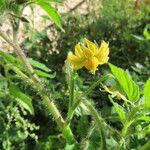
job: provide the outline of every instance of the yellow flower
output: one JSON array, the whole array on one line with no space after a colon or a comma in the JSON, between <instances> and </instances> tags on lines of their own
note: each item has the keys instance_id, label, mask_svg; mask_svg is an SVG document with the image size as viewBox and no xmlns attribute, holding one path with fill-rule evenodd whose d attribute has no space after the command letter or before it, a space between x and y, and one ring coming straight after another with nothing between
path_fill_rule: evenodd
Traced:
<instances>
[{"instance_id":1,"label":"yellow flower","mask_svg":"<svg viewBox=\"0 0 150 150\"><path fill-rule=\"evenodd\" d=\"M98 70L97 66L107 63L109 59L108 55L109 53L109 49L108 44L104 41L103 40L100 47L99 47L94 43L86 39L84 44L82 43L78 43L75 47L75 54L72 54L71 51L68 55L68 59L71 64L72 64L74 69L77 70L82 68L83 67L84 67L89 70L92 74L95 74L96 70Z\"/></svg>"}]
</instances>

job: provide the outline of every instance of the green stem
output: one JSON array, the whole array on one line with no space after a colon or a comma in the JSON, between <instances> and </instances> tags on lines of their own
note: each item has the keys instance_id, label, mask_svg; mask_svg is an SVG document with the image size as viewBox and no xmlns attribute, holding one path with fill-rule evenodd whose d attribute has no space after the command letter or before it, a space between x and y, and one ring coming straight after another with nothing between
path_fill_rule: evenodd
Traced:
<instances>
[{"instance_id":1,"label":"green stem","mask_svg":"<svg viewBox=\"0 0 150 150\"><path fill-rule=\"evenodd\" d=\"M102 82L109 78L110 78L114 77L110 74L107 74L107 75L101 78L100 78L95 82L87 89L85 93L87 94L85 95L88 95L92 92L93 88L94 90L96 86L97 86Z\"/></svg>"},{"instance_id":2,"label":"green stem","mask_svg":"<svg viewBox=\"0 0 150 150\"><path fill-rule=\"evenodd\" d=\"M86 96L87 95L88 96L92 91L94 89L102 82L106 80L108 78L114 77L110 74L109 74L105 76L101 78L100 78L95 82L84 92ZM78 99L77 100L74 105L73 108L75 109L79 104L81 100L80 98Z\"/></svg>"},{"instance_id":3,"label":"green stem","mask_svg":"<svg viewBox=\"0 0 150 150\"><path fill-rule=\"evenodd\" d=\"M95 82L84 92L85 94L82 93L79 98L78 96L76 99L76 100L70 108L68 112L66 120L68 124L69 123L70 123L72 118L75 111L75 110L80 103L81 101L81 97L85 97L86 94L88 96L96 86L98 86L101 82L106 80L108 78L114 77L110 74L107 75L99 79ZM75 79L73 78L72 78L73 80ZM73 83L75 82L73 81L72 81ZM71 89L74 90L74 89L75 88Z\"/></svg>"},{"instance_id":4,"label":"green stem","mask_svg":"<svg viewBox=\"0 0 150 150\"><path fill-rule=\"evenodd\" d=\"M73 103L74 93L74 72L75 74L74 70L71 75L70 86L70 100L69 111L66 119L67 123L71 123L70 122L73 116L75 110L78 105L79 105L80 101L82 101L86 106L89 110L94 118L97 124L101 134L101 145L102 143L101 149L103 150L107 150L106 141L104 130L104 122L102 118L100 116L96 110L93 106L88 100L84 99L85 95L81 96L83 95L81 94L80 98L77 99L75 103ZM85 93L86 93L86 95L90 94L90 93L97 85L104 80L105 80L111 76L109 75L108 75L104 77L99 79L98 81L93 84L92 85Z\"/></svg>"},{"instance_id":5,"label":"green stem","mask_svg":"<svg viewBox=\"0 0 150 150\"><path fill-rule=\"evenodd\" d=\"M49 110L57 123L62 132L68 143L72 144L76 142L72 133L71 129L67 126L59 112L55 105L52 101L51 99L51 102L48 96L47 97L41 86L37 83L36 83L22 72L16 67L12 65L9 65L9 69L10 68L14 71L24 80L30 85L33 87L34 87L35 90L38 91L46 105L47 105L48 110Z\"/></svg>"},{"instance_id":6,"label":"green stem","mask_svg":"<svg viewBox=\"0 0 150 150\"><path fill-rule=\"evenodd\" d=\"M121 148L127 135L128 129L133 123L135 119L136 121L136 119L139 113L140 115L142 112L142 107L140 106L138 106L133 108L132 109L131 111L129 115L128 113L128 119L127 117L126 121L123 126L121 133L121 139L119 143L120 143L119 146L119 148Z\"/></svg>"},{"instance_id":7,"label":"green stem","mask_svg":"<svg viewBox=\"0 0 150 150\"><path fill-rule=\"evenodd\" d=\"M93 106L88 100L84 99L82 99L82 101L90 111L96 122L98 126L99 130L101 134L101 141L102 147L101 145L101 150L107 150L106 138L105 135L104 131L105 127L104 125L104 121L100 116L96 110Z\"/></svg>"},{"instance_id":8,"label":"green stem","mask_svg":"<svg viewBox=\"0 0 150 150\"><path fill-rule=\"evenodd\" d=\"M52 100L45 94L43 85L42 84L39 77L34 73L34 70L27 59L25 54L18 44L17 41L16 37L13 37L16 39L12 42L3 32L0 31L0 36L13 47L16 53L21 59L27 70L27 72L30 76L29 80L30 80L32 84L31 85L40 95L45 104L48 108L48 109L54 118L62 133L68 144L72 144L76 142L76 141L73 135L71 130L67 124L66 124L59 111ZM24 75L23 78L25 78L28 76ZM23 73L22 74L23 76Z\"/></svg>"},{"instance_id":9,"label":"green stem","mask_svg":"<svg viewBox=\"0 0 150 150\"><path fill-rule=\"evenodd\" d=\"M120 150L122 146L125 141L126 136L129 126L133 123L131 122L126 121L122 129L121 134L121 138L118 145L116 145L116 149L119 150Z\"/></svg>"},{"instance_id":10,"label":"green stem","mask_svg":"<svg viewBox=\"0 0 150 150\"><path fill-rule=\"evenodd\" d=\"M69 96L69 110L70 110L73 104L74 98L74 79L75 71L73 71L75 70L71 71L70 83L69 90L70 95Z\"/></svg>"}]
</instances>

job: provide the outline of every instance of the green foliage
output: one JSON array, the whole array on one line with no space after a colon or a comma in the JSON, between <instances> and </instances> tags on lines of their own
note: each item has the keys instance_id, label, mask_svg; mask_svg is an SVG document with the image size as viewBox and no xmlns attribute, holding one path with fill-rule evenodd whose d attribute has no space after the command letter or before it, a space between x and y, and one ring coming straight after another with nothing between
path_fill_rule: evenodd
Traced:
<instances>
[{"instance_id":1,"label":"green foliage","mask_svg":"<svg viewBox=\"0 0 150 150\"><path fill-rule=\"evenodd\" d=\"M119 97L115 97L118 99L119 98L124 99L124 103L114 102L114 100L113 101L112 97L114 98L114 96L113 96L115 91L111 90L110 92L109 90L105 88L107 91L107 92L111 93L111 97L110 95L109 98L113 105L116 112L119 117L119 120L118 119L116 120L121 122L123 126L121 132L122 137L123 139L119 141L122 142L123 142L124 138L126 138L126 140L131 140L131 143L132 143L131 137L130 136L134 136L135 139L136 137L136 140L143 139L145 138L146 140L146 135L150 132L146 129L149 128L148 122L150 121L148 118L149 118L149 113L147 113L148 103L146 102L149 102L149 95L147 95L149 90L149 80L145 83L144 94L144 96L146 92L147 98L143 99L143 103L140 98L139 96L137 100L142 102L138 103L136 101L135 105L129 101L128 101L125 99L124 98L124 96L129 94L132 90L132 86L136 85L135 83L133 84L130 83L134 83L132 82L134 81L130 82L131 79L128 75L128 80L126 77L126 80L122 80L120 79L125 79L124 76L126 72L119 68L111 64L109 64L110 67L112 72L117 80L118 83L121 84L127 85L130 84L132 85L129 86L127 87L131 87L123 93L120 94L123 94ZM122 145L121 147L127 148L129 145L127 143L122 143ZM133 90L133 92L136 92L136 90ZM127 138L127 135L130 137ZM138 93L140 92L138 89ZM110 86L109 89L111 89ZM140 132L143 131L142 133ZM121 71L121 75L120 73ZM112 84L111 86L113 86ZM134 128L136 129L133 129ZM132 144L130 145L131 146Z\"/></svg>"},{"instance_id":2,"label":"green foliage","mask_svg":"<svg viewBox=\"0 0 150 150\"><path fill-rule=\"evenodd\" d=\"M0 0L0 15L3 14L6 8L5 0Z\"/></svg>"},{"instance_id":3,"label":"green foliage","mask_svg":"<svg viewBox=\"0 0 150 150\"><path fill-rule=\"evenodd\" d=\"M37 61L32 59L31 57L29 60L29 61L31 65L37 68L47 72L51 71L46 65L41 63Z\"/></svg>"},{"instance_id":4,"label":"green foliage","mask_svg":"<svg viewBox=\"0 0 150 150\"><path fill-rule=\"evenodd\" d=\"M32 114L33 116L34 112L34 109L32 105L32 100L29 96L25 94L20 90L18 86L12 84L12 85L9 86L10 95L14 96L18 102L19 103L26 109L31 113L29 114Z\"/></svg>"},{"instance_id":5,"label":"green foliage","mask_svg":"<svg viewBox=\"0 0 150 150\"><path fill-rule=\"evenodd\" d=\"M150 40L150 32L149 31L150 25L147 25L145 28L143 33L146 39L146 40Z\"/></svg>"},{"instance_id":6,"label":"green foliage","mask_svg":"<svg viewBox=\"0 0 150 150\"><path fill-rule=\"evenodd\" d=\"M147 6L141 6L136 14L134 9L132 1L108 0L101 1L103 6L101 9L89 12L85 15L81 15L68 13L64 15L61 26L59 13L53 7L53 3L60 2L59 0L33 0L32 2L39 5L42 9L46 11L49 16L58 27L65 29L65 33L52 27L50 30L53 34L50 38L47 33L47 27L44 31L40 32L32 28L29 24L25 24L25 28L27 33L27 37L21 45L25 50L29 56L29 61L35 71L33 74L28 74L25 66L22 62L20 58L4 52L0 51L0 143L0 149L9 150L19 149L23 150L32 148L38 150L63 149L70 150L75 149L100 150L102 138L95 118L86 105L80 99L85 99L91 102L89 103L96 108L96 112L102 119L101 121L105 136L108 149L142 149L149 148L150 120L149 105L150 99L150 82L149 78L150 70L149 55L150 57L149 28L149 16L150 12ZM71 74L72 68L68 63L64 64L68 51L73 50L76 43L83 40L84 37L95 40L103 39L110 42L110 61L124 68L122 69L111 64L108 66L102 66L95 76L91 76L84 70L77 71L74 75ZM44 88L42 93L51 97L55 102L64 118L68 118L68 105L70 93L70 87L71 77L73 76L74 92L74 100L73 104L77 104L77 108L73 105L71 110L73 114L68 124L71 128L78 144L68 145L56 125L55 120L46 108L43 108L43 103L38 93L31 87L37 86L28 84L36 73L39 77ZM29 4L27 0L10 0L8 1L0 0L0 15L6 11L18 15L23 7ZM95 83L98 87L91 88L90 93L86 90ZM114 76L107 76L110 78L105 78L111 71ZM98 80L103 77L106 81ZM95 3L99 5L95 0L90 3ZM130 71L123 71L127 69Z\"/></svg>"},{"instance_id":7,"label":"green foliage","mask_svg":"<svg viewBox=\"0 0 150 150\"><path fill-rule=\"evenodd\" d=\"M138 85L136 85L129 75L129 74L126 70L126 72L118 68L111 64L109 64L110 67L113 74L119 83L119 84L121 87L123 91L127 96L130 101L135 102L138 100L139 100L139 96L140 94Z\"/></svg>"},{"instance_id":8,"label":"green foliage","mask_svg":"<svg viewBox=\"0 0 150 150\"><path fill-rule=\"evenodd\" d=\"M32 59L31 57L29 60L29 61L32 66L36 68L39 68L37 69L39 70L35 69L36 74L41 77L46 78L55 78L56 74L57 73L51 73L52 71L44 64Z\"/></svg>"},{"instance_id":9,"label":"green foliage","mask_svg":"<svg viewBox=\"0 0 150 150\"><path fill-rule=\"evenodd\" d=\"M30 58L29 61L30 64L35 68L35 72L41 77L46 78L55 78L56 74L57 73L52 73L51 69L49 69L46 65L35 60ZM26 71L25 68L22 68L22 64L23 65L20 59L18 58L16 58L11 55L4 52L0 51L0 57L1 55L3 60L4 59L1 63L5 65L5 63L9 63L7 64L9 69L7 70L11 69L12 64L13 65L17 67L23 71L23 72Z\"/></svg>"},{"instance_id":10,"label":"green foliage","mask_svg":"<svg viewBox=\"0 0 150 150\"><path fill-rule=\"evenodd\" d=\"M55 2L55 0L50 1L52 0L44 0L46 1L40 0L33 0L33 2L37 4L44 10L46 11L44 12L48 12L47 13L57 26L62 29L61 22L60 21L60 17L56 9L50 5L50 2Z\"/></svg>"},{"instance_id":11,"label":"green foliage","mask_svg":"<svg viewBox=\"0 0 150 150\"><path fill-rule=\"evenodd\" d=\"M3 15L4 13L8 15L10 12L12 19L17 20L20 16L24 8L30 4L34 3L40 6L48 15L51 19L58 27L62 29L61 23L60 21L60 17L57 11L51 4L51 2L60 2L58 3L62 2L58 0L44 0L46 1L40 0L30 0L32 1L26 0L0 0L0 16L1 14ZM24 19L19 18L22 20Z\"/></svg>"},{"instance_id":12,"label":"green foliage","mask_svg":"<svg viewBox=\"0 0 150 150\"><path fill-rule=\"evenodd\" d=\"M147 81L144 88L144 106L149 108L150 106L150 91L149 93L150 87L150 79L148 80Z\"/></svg>"},{"instance_id":13,"label":"green foliage","mask_svg":"<svg viewBox=\"0 0 150 150\"><path fill-rule=\"evenodd\" d=\"M38 140L38 136L34 133L34 131L39 129L40 128L33 123L26 119L28 113L18 102L18 105L14 98L9 94L9 90L8 81L5 77L1 75L0 78L0 121L0 131L1 129L0 136L0 149L8 150L22 149L26 149L26 147L25 143L28 139L29 138L33 139L36 141Z\"/></svg>"},{"instance_id":14,"label":"green foliage","mask_svg":"<svg viewBox=\"0 0 150 150\"><path fill-rule=\"evenodd\" d=\"M124 109L122 106L115 102L110 98L111 101L116 111L119 116L122 123L124 124L126 117Z\"/></svg>"}]
</instances>

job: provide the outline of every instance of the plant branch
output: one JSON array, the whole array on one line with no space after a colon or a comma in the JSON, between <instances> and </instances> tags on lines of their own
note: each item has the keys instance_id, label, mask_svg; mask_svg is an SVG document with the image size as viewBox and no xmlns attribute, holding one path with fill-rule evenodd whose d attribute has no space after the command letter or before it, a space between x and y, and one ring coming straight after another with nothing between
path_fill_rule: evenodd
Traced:
<instances>
[{"instance_id":1,"label":"plant branch","mask_svg":"<svg viewBox=\"0 0 150 150\"><path fill-rule=\"evenodd\" d=\"M75 71L73 71L75 70L71 71L71 76L69 88L70 95L69 96L69 111L71 107L72 107L74 99L74 79Z\"/></svg>"},{"instance_id":2,"label":"plant branch","mask_svg":"<svg viewBox=\"0 0 150 150\"><path fill-rule=\"evenodd\" d=\"M101 141L102 147L101 145L101 150L107 150L106 138L105 135L104 131L105 127L104 125L104 121L100 116L96 110L93 106L88 100L84 99L82 99L82 101L89 110L94 118L98 126L98 128L101 134Z\"/></svg>"},{"instance_id":3,"label":"plant branch","mask_svg":"<svg viewBox=\"0 0 150 150\"><path fill-rule=\"evenodd\" d=\"M70 108L67 115L66 122L69 123L70 123L73 116L75 110L78 106L82 100L81 101L81 97L85 97L85 95L88 96L96 86L98 86L101 82L106 80L107 78L114 77L110 74L109 74L105 76L101 78L100 78L89 87L85 92L80 95L80 97L77 97L76 100L71 107L68 108ZM73 81L72 80L74 80L72 76L71 74L71 77L71 83L75 82Z\"/></svg>"},{"instance_id":4,"label":"plant branch","mask_svg":"<svg viewBox=\"0 0 150 150\"><path fill-rule=\"evenodd\" d=\"M27 72L30 76L30 77L33 82L31 85L40 95L45 104L50 112L54 118L61 131L62 132L64 137L69 144L72 144L76 142L76 140L75 140L71 130L66 124L59 111L52 100L45 94L43 85L42 84L39 77L34 73L34 70L30 64L25 54L21 48L20 47L17 41L17 32L15 31L13 35L14 39L14 41L13 41L6 36L1 30L0 32L0 36L9 44L13 47L15 52L21 59L27 70Z\"/></svg>"}]
</instances>

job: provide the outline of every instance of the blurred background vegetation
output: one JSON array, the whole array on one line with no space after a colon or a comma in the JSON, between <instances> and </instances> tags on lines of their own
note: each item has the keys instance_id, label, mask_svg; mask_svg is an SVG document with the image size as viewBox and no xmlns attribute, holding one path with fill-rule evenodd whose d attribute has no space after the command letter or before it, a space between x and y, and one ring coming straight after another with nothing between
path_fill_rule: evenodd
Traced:
<instances>
[{"instance_id":1,"label":"blurred background vegetation","mask_svg":"<svg viewBox=\"0 0 150 150\"><path fill-rule=\"evenodd\" d=\"M87 12L83 14L80 13L75 9L62 15L62 26L65 31L62 31L54 25L48 26L41 31L39 31L34 28L28 23L24 23L25 31L27 35L21 44L21 45L26 52L28 56L45 64L53 71L57 73L54 79L42 79L46 84L48 91L54 93L53 96L55 98L56 102L62 113L65 117L68 105L68 91L66 71L65 62L67 55L69 51L74 51L74 47L79 41L83 41L85 37L92 41L96 41L99 43L103 40L109 42L110 48L110 62L114 64L130 71L133 78L142 88L143 85L150 75L150 1L140 1L138 6L135 5L134 1L130 0L95 0L91 1L86 1L87 7ZM1 121L0 130L0 149L11 150L20 149L18 150L30 149L32 148L38 150L54 150L63 149L65 142L56 127L56 125L51 116L46 109L43 109L43 104L38 100L39 96L29 87L18 81L24 91L32 97L35 111L35 116L28 115L24 109L8 94L8 85L7 81L3 76L5 73L2 67L0 67L1 74L0 77L0 123ZM91 124L91 131L94 125L86 109L81 107L76 113L76 115L73 119L72 130L73 128L74 133L78 139L84 146L89 144L89 150L96 150L99 144L99 137L96 131L89 137L86 133L90 131L89 127ZM113 113L112 106L108 100L106 93L102 92L98 87L91 96L96 105L97 110L101 110L102 116L107 119L108 116ZM83 90L94 81L107 72L109 72L107 65L103 65L94 77L85 70L78 70L80 77L77 77L77 88L81 88ZM137 140L133 139L132 148L135 149L149 139L148 135L144 140L138 137ZM120 128L115 120L112 122L107 121L118 129ZM110 138L110 147L114 145ZM46 20L48 19L45 15L42 19ZM81 141L82 138L86 140Z\"/></svg>"}]
</instances>

